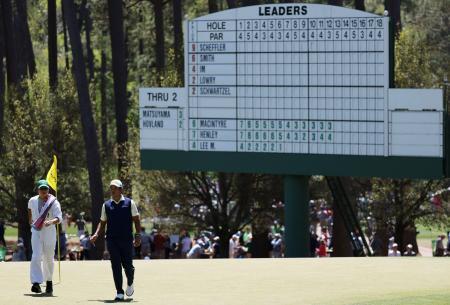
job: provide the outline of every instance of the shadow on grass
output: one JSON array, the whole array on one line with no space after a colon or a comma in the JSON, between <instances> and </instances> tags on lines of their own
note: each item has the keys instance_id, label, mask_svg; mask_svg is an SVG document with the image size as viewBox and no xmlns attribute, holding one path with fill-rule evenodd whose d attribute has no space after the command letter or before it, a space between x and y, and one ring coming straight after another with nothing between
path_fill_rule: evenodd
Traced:
<instances>
[{"instance_id":1,"label":"shadow on grass","mask_svg":"<svg viewBox=\"0 0 450 305\"><path fill-rule=\"evenodd\" d=\"M132 299L126 299L121 301L109 300L88 300L89 302L93 302L110 303L126 303L137 302L135 301L131 298Z\"/></svg>"},{"instance_id":2,"label":"shadow on grass","mask_svg":"<svg viewBox=\"0 0 450 305\"><path fill-rule=\"evenodd\" d=\"M28 294L24 294L24 296L34 297L43 298L48 298L57 297L51 294L41 293L35 294L37 293L30 293Z\"/></svg>"}]
</instances>

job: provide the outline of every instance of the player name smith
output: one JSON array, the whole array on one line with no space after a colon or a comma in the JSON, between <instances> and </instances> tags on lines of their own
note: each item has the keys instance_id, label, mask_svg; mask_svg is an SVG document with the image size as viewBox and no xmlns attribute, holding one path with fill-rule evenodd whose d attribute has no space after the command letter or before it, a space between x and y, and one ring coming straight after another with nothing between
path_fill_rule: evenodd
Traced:
<instances>
[{"instance_id":1,"label":"player name smith","mask_svg":"<svg viewBox=\"0 0 450 305\"><path fill-rule=\"evenodd\" d=\"M265 6L259 7L259 16L282 16L287 15L285 16L300 15L306 15L307 13L307 8L306 4L301 6Z\"/></svg>"}]
</instances>

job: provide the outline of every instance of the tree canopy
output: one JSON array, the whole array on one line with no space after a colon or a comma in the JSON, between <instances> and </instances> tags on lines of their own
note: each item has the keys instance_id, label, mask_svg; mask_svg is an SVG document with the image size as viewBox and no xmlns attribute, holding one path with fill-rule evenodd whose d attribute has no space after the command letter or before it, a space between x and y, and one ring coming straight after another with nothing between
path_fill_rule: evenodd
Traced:
<instances>
[{"instance_id":1,"label":"tree canopy","mask_svg":"<svg viewBox=\"0 0 450 305\"><path fill-rule=\"evenodd\" d=\"M152 0L146 1L55 0L41 1L0 0L0 218L19 225L19 235L29 239L29 226L25 215L28 198L34 194L34 182L45 175L54 154L58 156L59 197L64 211L76 215L84 211L88 220L98 221L99 210L111 179L118 177L126 182L128 194L139 201L145 216L164 216L177 217L183 225L191 224L192 228L214 230L224 238L248 224L265 224L266 219L275 217L273 202L282 201L280 176L229 174L206 172L172 173L162 172L145 172L140 169L138 95L138 87L166 86L170 87L183 86L184 78L182 16L192 18L216 11L248 5L301 1ZM449 35L448 0L389 1L375 0L315 1L301 2L340 5L380 14L387 8L398 9L395 62L397 87L442 87L442 82L449 74ZM429 204L433 193L448 186L448 181L398 181L373 179L359 183L372 193L373 202L385 207L390 205L394 218L379 215L380 223L393 222L398 226L433 219L448 224L448 201L439 212ZM330 196L321 177L316 179L320 196Z\"/></svg>"}]
</instances>

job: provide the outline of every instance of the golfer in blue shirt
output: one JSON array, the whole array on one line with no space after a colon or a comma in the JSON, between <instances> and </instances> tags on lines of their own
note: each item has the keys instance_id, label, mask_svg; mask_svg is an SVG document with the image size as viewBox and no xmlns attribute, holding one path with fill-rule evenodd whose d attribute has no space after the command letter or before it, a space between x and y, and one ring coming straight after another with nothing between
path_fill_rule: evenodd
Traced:
<instances>
[{"instance_id":1,"label":"golfer in blue shirt","mask_svg":"<svg viewBox=\"0 0 450 305\"><path fill-rule=\"evenodd\" d=\"M110 184L111 198L103 204L100 222L95 233L91 236L90 240L93 244L97 240L98 236L104 232L105 226L107 227L106 234L107 247L110 257L114 280L117 293L114 301L119 301L124 300L124 296L122 270L123 266L127 279L127 285L126 294L129 298L134 292L133 280L134 282L134 268L132 262L132 256L133 246L139 246L141 241L139 233L135 233L133 242L133 233L132 224L134 223L136 232L141 232L140 219L137 207L133 200L122 195L123 191L123 185L120 180L114 179Z\"/></svg>"}]
</instances>

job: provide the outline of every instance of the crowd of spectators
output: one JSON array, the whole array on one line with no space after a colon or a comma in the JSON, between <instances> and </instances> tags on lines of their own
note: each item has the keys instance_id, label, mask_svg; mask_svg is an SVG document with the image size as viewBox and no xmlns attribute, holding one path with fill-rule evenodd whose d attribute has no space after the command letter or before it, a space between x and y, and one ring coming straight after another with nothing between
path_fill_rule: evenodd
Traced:
<instances>
[{"instance_id":1,"label":"crowd of spectators","mask_svg":"<svg viewBox=\"0 0 450 305\"><path fill-rule=\"evenodd\" d=\"M249 226L242 231L236 231L228 240L222 241L220 237L211 232L203 231L197 234L183 230L177 234L171 234L154 228L148 232L142 226L140 246L134 248L134 258L147 260L154 259L169 259L178 258L182 259L213 258L252 258L253 235ZM310 201L311 220L310 231L310 257L329 257L333 252L333 212L324 199ZM78 236L69 238L65 232L70 223L67 216L59 228L59 244L60 248L55 250L55 258L59 253L61 260L88 260L95 256L91 253L93 247L89 240L90 235L86 228L86 223L82 216L75 221ZM268 229L266 244L268 257L280 258L285 257L284 228L279 221L275 221ZM388 257L403 256L416 256L417 254L412 244L406 244L405 249L400 249L393 236L388 239L387 252ZM450 233L438 235L433 248L433 256L450 256ZM26 261L26 255L23 238L19 238L9 258L13 261ZM384 244L380 238L373 229L373 233L369 238L369 242L374 255L381 255L380 250ZM0 247L5 247L6 243L4 239L4 223L0 221ZM362 246L362 237L357 234L351 236ZM228 253L223 253L223 242L228 243ZM106 250L102 258L109 259L109 255ZM368 226L374 225L368 219Z\"/></svg>"}]
</instances>

